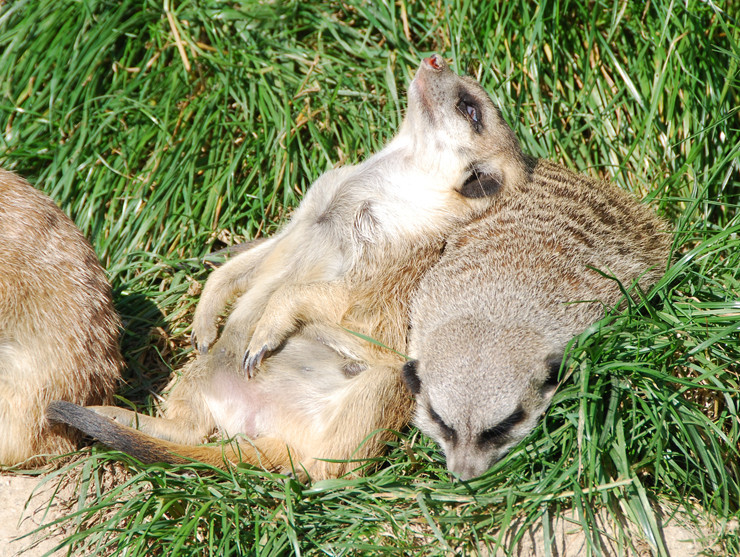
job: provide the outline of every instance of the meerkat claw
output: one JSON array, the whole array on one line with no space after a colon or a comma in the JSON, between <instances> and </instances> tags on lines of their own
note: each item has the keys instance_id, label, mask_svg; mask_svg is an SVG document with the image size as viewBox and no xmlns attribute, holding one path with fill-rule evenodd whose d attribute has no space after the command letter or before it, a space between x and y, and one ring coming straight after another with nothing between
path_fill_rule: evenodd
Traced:
<instances>
[{"instance_id":1,"label":"meerkat claw","mask_svg":"<svg viewBox=\"0 0 740 557\"><path fill-rule=\"evenodd\" d=\"M249 349L245 354L243 362L243 367L246 372L249 378L253 378L256 368L259 367L263 359L269 348L265 345L255 354L251 355Z\"/></svg>"},{"instance_id":2,"label":"meerkat claw","mask_svg":"<svg viewBox=\"0 0 740 557\"><path fill-rule=\"evenodd\" d=\"M191 334L191 344L193 348L202 354L208 353L210 347L209 343L205 342L199 342L196 334L193 331Z\"/></svg>"}]
</instances>

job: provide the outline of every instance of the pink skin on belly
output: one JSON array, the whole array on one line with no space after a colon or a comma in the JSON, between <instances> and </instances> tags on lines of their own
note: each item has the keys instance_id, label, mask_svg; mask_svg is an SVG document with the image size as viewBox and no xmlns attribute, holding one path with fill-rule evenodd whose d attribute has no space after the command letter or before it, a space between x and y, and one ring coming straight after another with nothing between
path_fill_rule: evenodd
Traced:
<instances>
[{"instance_id":1,"label":"pink skin on belly","mask_svg":"<svg viewBox=\"0 0 740 557\"><path fill-rule=\"evenodd\" d=\"M268 434L267 427L274 422L272 418L275 402L263 387L263 383L259 377L251 380L246 379L229 372L215 372L203 394L205 400L219 428L229 436L241 434L254 438Z\"/></svg>"}]
</instances>

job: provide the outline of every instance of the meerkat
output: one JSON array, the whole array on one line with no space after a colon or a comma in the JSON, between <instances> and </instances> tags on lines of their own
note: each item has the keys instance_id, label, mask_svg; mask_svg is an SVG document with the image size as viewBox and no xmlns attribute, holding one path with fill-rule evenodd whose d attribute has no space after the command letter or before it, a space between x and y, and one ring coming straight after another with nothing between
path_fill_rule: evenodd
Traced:
<instances>
[{"instance_id":1,"label":"meerkat","mask_svg":"<svg viewBox=\"0 0 740 557\"><path fill-rule=\"evenodd\" d=\"M355 291L368 291L368 285L383 286L371 277L375 270L395 261L407 260L408 245L438 241L446 232L489 205L491 196L503 187L513 188L527 178L517 139L483 89L475 80L454 74L439 55L424 59L409 88L407 113L398 135L382 150L361 164L339 168L322 175L312 186L287 226L278 235L231 261L209 277L194 316L193 341L201 352L207 352L216 335L216 320L229 300L239 296L228 320L225 333L238 335L231 343L245 343L243 367L251 377L265 355L274 350L302 323L311 320L337 323L356 301ZM405 328L394 322L392 329L398 332L387 341L396 349L405 345ZM388 311L396 317L404 312Z\"/></svg>"},{"instance_id":2,"label":"meerkat","mask_svg":"<svg viewBox=\"0 0 740 557\"><path fill-rule=\"evenodd\" d=\"M44 463L43 455L62 454L74 450L79 433L68 428L48 426L44 417L45 408L51 400L64 399L86 405L110 402L122 365L119 343L120 321L112 305L111 289L92 247L72 222L50 199L13 173L0 169L0 324L0 454L0 464L28 467Z\"/></svg>"},{"instance_id":3,"label":"meerkat","mask_svg":"<svg viewBox=\"0 0 740 557\"><path fill-rule=\"evenodd\" d=\"M531 181L514 195L501 194L488 212L451 236L440 260L420 282L412 302L409 353L412 359L404 365L404 379L418 402L414 420L418 427L442 446L450 472L464 480L481 475L532 430L551 401L567 343L619 303L623 295L620 285L636 294L635 283L645 293L665 273L672 238L665 225L652 211L615 186L573 173L552 162L531 160Z\"/></svg>"},{"instance_id":4,"label":"meerkat","mask_svg":"<svg viewBox=\"0 0 740 557\"><path fill-rule=\"evenodd\" d=\"M93 411L117 421L117 425L94 415L92 411L58 403L49 408L50 419L68 423L146 461L191 458L223 466L223 460L242 460L274 470L303 472L315 479L338 476L356 467L357 463L332 461L377 457L389 432L408 424L412 404L399 375L407 340L409 296L421 276L437 260L447 233L485 211L501 190L514 189L527 181L527 170L517 140L484 89L473 79L456 75L439 55L423 60L409 88L407 113L397 135L385 148L362 163L331 170L315 181L284 230L230 260L209 277L194 315L193 342L200 352L168 396L164 419L142 416L121 408L99 407ZM222 447L192 447L218 430L229 436L246 435L250 440ZM233 298L237 299L218 339L216 319ZM385 346L367 342L357 335L369 336Z\"/></svg>"}]
</instances>

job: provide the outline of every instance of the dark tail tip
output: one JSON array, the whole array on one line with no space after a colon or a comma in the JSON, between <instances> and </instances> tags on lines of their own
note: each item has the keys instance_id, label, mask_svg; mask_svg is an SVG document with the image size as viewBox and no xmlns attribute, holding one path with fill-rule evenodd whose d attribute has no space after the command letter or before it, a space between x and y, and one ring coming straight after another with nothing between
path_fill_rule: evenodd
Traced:
<instances>
[{"instance_id":1,"label":"dark tail tip","mask_svg":"<svg viewBox=\"0 0 740 557\"><path fill-rule=\"evenodd\" d=\"M80 422L82 417L87 411L82 407L76 404L61 400L59 401L53 401L47 406L46 413L47 420L52 423L57 423L70 425L76 427L76 423Z\"/></svg>"},{"instance_id":2,"label":"dark tail tip","mask_svg":"<svg viewBox=\"0 0 740 557\"><path fill-rule=\"evenodd\" d=\"M104 440L99 436L109 428L112 422L92 411L76 404L65 401L53 401L47 406L46 413L47 420L52 423L59 423L71 426L97 439Z\"/></svg>"}]
</instances>

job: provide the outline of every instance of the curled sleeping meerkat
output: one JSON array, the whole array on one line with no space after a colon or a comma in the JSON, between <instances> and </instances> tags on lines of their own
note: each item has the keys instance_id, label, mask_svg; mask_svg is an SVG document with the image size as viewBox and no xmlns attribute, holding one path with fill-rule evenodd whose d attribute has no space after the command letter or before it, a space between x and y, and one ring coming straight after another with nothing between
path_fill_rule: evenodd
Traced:
<instances>
[{"instance_id":1,"label":"curled sleeping meerkat","mask_svg":"<svg viewBox=\"0 0 740 557\"><path fill-rule=\"evenodd\" d=\"M439 55L423 60L409 88L407 113L397 136L382 150L362 163L329 171L314 183L283 231L233 258L209 277L194 317L193 341L201 353L186 369L166 400L165 418L152 418L114 407L96 407L95 412L141 431L124 428L85 409L58 403L49 408L50 419L68 423L145 461L178 461L177 455L223 466L223 456L285 472L302 470L315 479L340 475L356 467L357 463L326 460L366 459L380 454L383 440L408 423L412 404L400 378L401 357L393 351L406 352L409 297L419 278L438 259L445 235L487 209L500 190L515 189L527 181L526 171L515 136L481 86L473 79L454 74ZM221 447L193 447L215 432L247 436L250 440ZM233 298L237 299L218 340L215 320ZM367 342L353 333L370 336L392 350Z\"/></svg>"},{"instance_id":2,"label":"curled sleeping meerkat","mask_svg":"<svg viewBox=\"0 0 740 557\"><path fill-rule=\"evenodd\" d=\"M122 363L119 347L120 322L112 306L110 286L91 246L72 222L50 199L13 173L0 170L0 326L0 464L29 466L42 464L44 455L65 453L74 450L79 433L68 428L48 426L44 417L45 408L51 400L63 399L81 404L99 404L109 402L119 377Z\"/></svg>"},{"instance_id":3,"label":"curled sleeping meerkat","mask_svg":"<svg viewBox=\"0 0 740 557\"><path fill-rule=\"evenodd\" d=\"M672 238L663 224L650 210L613 185L573 173L551 162L531 161L531 181L514 195L500 195L490 210L450 238L441 259L421 281L413 298L409 353L412 358L404 367L404 379L417 400L415 424L440 444L446 456L448 469L463 480L481 475L534 427L553 396L567 343L619 303L623 295L617 282L596 271L615 277L628 289L636 280L645 292L665 273Z\"/></svg>"}]
</instances>

